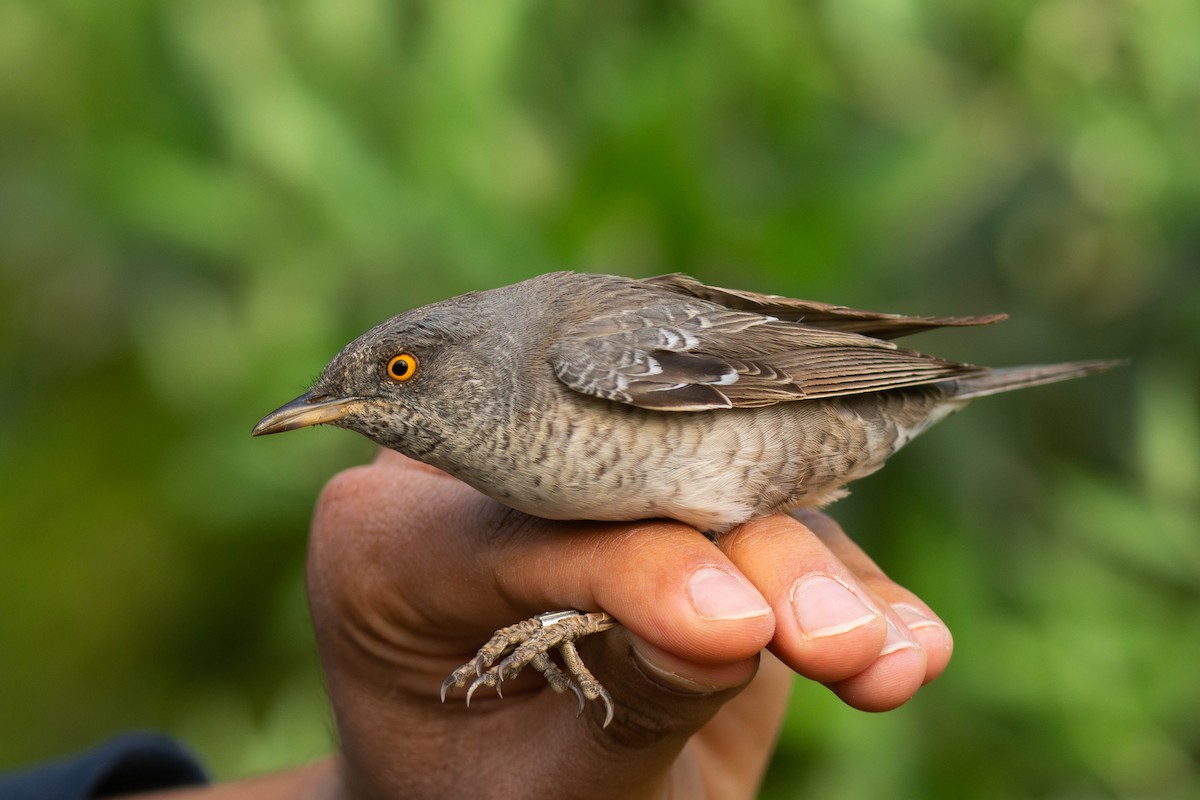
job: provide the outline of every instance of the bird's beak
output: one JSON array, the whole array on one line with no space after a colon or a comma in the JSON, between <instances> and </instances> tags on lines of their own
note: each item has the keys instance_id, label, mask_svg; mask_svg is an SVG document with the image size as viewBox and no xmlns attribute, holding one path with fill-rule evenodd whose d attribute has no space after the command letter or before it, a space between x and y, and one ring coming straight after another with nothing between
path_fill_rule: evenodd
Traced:
<instances>
[{"instance_id":1,"label":"bird's beak","mask_svg":"<svg viewBox=\"0 0 1200 800\"><path fill-rule=\"evenodd\" d=\"M363 403L362 398L354 397L327 398L308 392L270 413L259 422L252 431L253 437L287 431L309 426L333 422L360 408Z\"/></svg>"}]
</instances>

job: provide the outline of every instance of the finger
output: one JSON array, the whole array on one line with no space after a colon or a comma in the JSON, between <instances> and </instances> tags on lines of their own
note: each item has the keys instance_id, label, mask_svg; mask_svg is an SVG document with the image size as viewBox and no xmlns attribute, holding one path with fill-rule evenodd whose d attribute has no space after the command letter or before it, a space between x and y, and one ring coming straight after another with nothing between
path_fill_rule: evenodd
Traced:
<instances>
[{"instance_id":1,"label":"finger","mask_svg":"<svg viewBox=\"0 0 1200 800\"><path fill-rule=\"evenodd\" d=\"M745 523L722 539L721 545L733 562L765 595L775 611L777 623L771 650L801 675L827 683L847 679L867 669L881 655L888 633L887 610L846 565L810 530L783 514Z\"/></svg>"},{"instance_id":2,"label":"finger","mask_svg":"<svg viewBox=\"0 0 1200 800\"><path fill-rule=\"evenodd\" d=\"M927 664L923 682L928 683L940 675L948 664L953 651L953 637L948 627L929 606L914 593L891 580L865 552L829 517L818 512L805 511L795 513L798 518L824 542L837 557L851 569L867 589L893 610L927 655Z\"/></svg>"},{"instance_id":3,"label":"finger","mask_svg":"<svg viewBox=\"0 0 1200 800\"><path fill-rule=\"evenodd\" d=\"M878 659L860 673L845 679L828 683L830 689L848 704L864 710L879 711L895 708L908 700L919 686L932 680L944 670L953 648L949 630L917 596L889 579L877 565L844 532L831 518L817 512L803 511L795 513L857 577L862 585L885 611L888 622L887 639Z\"/></svg>"}]
</instances>

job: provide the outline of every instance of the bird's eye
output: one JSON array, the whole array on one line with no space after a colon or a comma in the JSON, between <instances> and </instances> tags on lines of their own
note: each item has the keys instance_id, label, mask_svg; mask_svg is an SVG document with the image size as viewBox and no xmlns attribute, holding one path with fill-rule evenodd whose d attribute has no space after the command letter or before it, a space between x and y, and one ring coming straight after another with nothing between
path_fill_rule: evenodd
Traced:
<instances>
[{"instance_id":1,"label":"bird's eye","mask_svg":"<svg viewBox=\"0 0 1200 800\"><path fill-rule=\"evenodd\" d=\"M388 377L395 381L400 382L407 381L415 375L417 368L417 361L413 355L406 353L402 353L391 358L387 365L387 373Z\"/></svg>"}]
</instances>

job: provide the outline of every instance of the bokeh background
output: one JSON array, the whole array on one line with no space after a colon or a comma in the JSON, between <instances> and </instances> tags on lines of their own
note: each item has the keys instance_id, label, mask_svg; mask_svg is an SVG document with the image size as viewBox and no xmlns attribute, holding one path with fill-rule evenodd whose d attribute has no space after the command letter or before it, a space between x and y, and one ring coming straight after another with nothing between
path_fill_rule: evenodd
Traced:
<instances>
[{"instance_id":1,"label":"bokeh background","mask_svg":"<svg viewBox=\"0 0 1200 800\"><path fill-rule=\"evenodd\" d=\"M339 346L372 323L411 306L565 267L638 276L680 270L715 283L911 314L1013 313L1003 327L925 335L913 344L950 357L996 364L1127 356L1133 364L1104 376L984 401L932 431L834 511L889 571L939 610L957 635L950 671L900 711L876 716L845 709L820 687L800 682L763 797L1184 798L1200 793L1200 6L1190 0L1015 0L1003 3L879 0L552 3L370 0L0 0L0 768L58 755L128 728L161 728L189 742L222 779L307 761L330 751L331 730L308 624L302 579L307 520L319 486L336 470L371 457L365 440L327 429L260 441L247 434L260 415L300 392Z\"/></svg>"}]
</instances>

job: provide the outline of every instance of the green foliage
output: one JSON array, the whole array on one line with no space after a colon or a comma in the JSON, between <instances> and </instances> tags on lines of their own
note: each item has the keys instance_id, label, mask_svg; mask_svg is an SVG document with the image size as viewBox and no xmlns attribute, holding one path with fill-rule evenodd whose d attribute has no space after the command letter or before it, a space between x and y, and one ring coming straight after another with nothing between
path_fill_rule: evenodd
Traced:
<instances>
[{"instance_id":1,"label":"green foliage","mask_svg":"<svg viewBox=\"0 0 1200 800\"><path fill-rule=\"evenodd\" d=\"M1003 328L925 336L922 348L991 364L1126 355L1132 367L1092 379L985 401L927 435L835 510L884 567L940 610L958 638L951 670L902 711L875 717L854 712L801 682L764 797L1191 797L1200 789L1200 683L1195 678L1200 625L1200 284L1200 7L1185 0L1057 0L963 5L943 0L557 4L526 1L244 0L0 1L0 407L0 766L51 756L135 725L162 728L188 739L224 778L311 759L332 746L303 599L304 536L312 498L332 472L370 456L366 442L333 430L252 442L247 431L261 414L299 392L338 346L377 320L417 304L563 267L642 275L681 269L709 282L913 313L1013 312Z\"/></svg>"}]
</instances>

